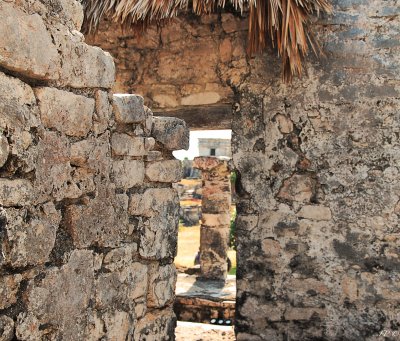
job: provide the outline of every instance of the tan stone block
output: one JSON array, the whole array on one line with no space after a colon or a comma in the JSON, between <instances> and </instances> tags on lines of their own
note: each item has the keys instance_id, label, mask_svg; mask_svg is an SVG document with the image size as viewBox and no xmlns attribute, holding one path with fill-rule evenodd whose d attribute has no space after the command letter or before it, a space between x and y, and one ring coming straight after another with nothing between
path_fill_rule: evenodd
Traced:
<instances>
[{"instance_id":1,"label":"tan stone block","mask_svg":"<svg viewBox=\"0 0 400 341\"><path fill-rule=\"evenodd\" d=\"M25 179L19 179L11 180L3 178L0 178L0 205L7 207L12 206L21 206L28 205L32 202L33 196L33 189L32 185L30 181Z\"/></svg>"},{"instance_id":2,"label":"tan stone block","mask_svg":"<svg viewBox=\"0 0 400 341\"><path fill-rule=\"evenodd\" d=\"M202 92L200 93L192 94L181 99L181 105L185 106L198 105L202 105L213 104L218 103L218 102L221 98L220 94L219 94L215 92Z\"/></svg>"},{"instance_id":3,"label":"tan stone block","mask_svg":"<svg viewBox=\"0 0 400 341\"><path fill-rule=\"evenodd\" d=\"M203 225L211 227L215 227L219 226L224 227L229 226L230 222L230 214L228 213L222 213L218 214L202 214L202 219L201 217L202 225Z\"/></svg>"},{"instance_id":4,"label":"tan stone block","mask_svg":"<svg viewBox=\"0 0 400 341\"><path fill-rule=\"evenodd\" d=\"M187 150L189 147L189 130L186 124L183 120L171 117L154 117L154 120L152 134L156 141L162 143L165 148L169 150L178 150L183 149Z\"/></svg>"},{"instance_id":5,"label":"tan stone block","mask_svg":"<svg viewBox=\"0 0 400 341\"><path fill-rule=\"evenodd\" d=\"M298 217L308 219L320 221L327 221L332 219L332 216L330 208L320 205L304 205L297 214Z\"/></svg>"},{"instance_id":6,"label":"tan stone block","mask_svg":"<svg viewBox=\"0 0 400 341\"><path fill-rule=\"evenodd\" d=\"M112 170L113 180L117 187L127 189L142 183L144 179L144 165L143 161L139 160L123 160L119 161L114 161L113 163Z\"/></svg>"},{"instance_id":7,"label":"tan stone block","mask_svg":"<svg viewBox=\"0 0 400 341\"><path fill-rule=\"evenodd\" d=\"M283 308L279 306L271 304L267 304L265 303L261 304L259 299L257 297L249 296L239 308L240 313L244 316L246 316L255 321L261 318L265 322L266 319L272 322L278 322L282 320Z\"/></svg>"},{"instance_id":8,"label":"tan stone block","mask_svg":"<svg viewBox=\"0 0 400 341\"><path fill-rule=\"evenodd\" d=\"M112 106L109 101L107 92L99 90L97 90L95 94L95 113L93 117L93 129L94 133L98 135L104 133L110 123L110 119L112 114Z\"/></svg>"},{"instance_id":9,"label":"tan stone block","mask_svg":"<svg viewBox=\"0 0 400 341\"><path fill-rule=\"evenodd\" d=\"M2 38L0 41L0 64L3 68L18 72L22 75L32 78L38 79L55 80L59 78L58 68L60 67L60 58L56 46L53 44L51 34L47 30L42 18L37 13L29 15L20 10L15 4L3 1L0 4L0 16L2 19L2 24L0 27L0 35Z\"/></svg>"},{"instance_id":10,"label":"tan stone block","mask_svg":"<svg viewBox=\"0 0 400 341\"><path fill-rule=\"evenodd\" d=\"M279 242L275 240L271 239L266 239L262 241L262 249L266 257L272 257L274 258L279 256L281 251L281 247Z\"/></svg>"},{"instance_id":11,"label":"tan stone block","mask_svg":"<svg viewBox=\"0 0 400 341\"><path fill-rule=\"evenodd\" d=\"M14 135L18 130L20 131L31 127L35 127L39 125L39 121L37 113L38 112L34 93L31 87L20 80L16 78L8 76L1 72L0 73L0 128L4 130L11 128L15 130Z\"/></svg>"},{"instance_id":12,"label":"tan stone block","mask_svg":"<svg viewBox=\"0 0 400 341\"><path fill-rule=\"evenodd\" d=\"M295 174L284 181L281 189L278 195L278 198L292 201L305 202L309 202L314 194L315 190L315 180L310 177L310 176L302 174Z\"/></svg>"},{"instance_id":13,"label":"tan stone block","mask_svg":"<svg viewBox=\"0 0 400 341\"><path fill-rule=\"evenodd\" d=\"M108 340L126 340L129 331L131 327L132 322L129 314L123 311L116 311L114 312L108 312L104 314L104 320L106 328L106 336Z\"/></svg>"},{"instance_id":14,"label":"tan stone block","mask_svg":"<svg viewBox=\"0 0 400 341\"><path fill-rule=\"evenodd\" d=\"M70 136L81 137L86 136L92 127L92 118L94 110L95 102L94 100L80 95L76 95L70 92L60 90L53 88L36 88L35 93L38 98L42 124L48 128L54 128Z\"/></svg>"},{"instance_id":15,"label":"tan stone block","mask_svg":"<svg viewBox=\"0 0 400 341\"><path fill-rule=\"evenodd\" d=\"M285 312L284 316L285 320L290 321L294 321L309 320L314 317L312 316L317 316L320 318L326 317L327 313L326 309L322 308L303 308L289 307Z\"/></svg>"},{"instance_id":16,"label":"tan stone block","mask_svg":"<svg viewBox=\"0 0 400 341\"><path fill-rule=\"evenodd\" d=\"M153 307L160 308L164 306L169 302L173 300L175 296L175 288L177 277L176 270L174 264L169 264L164 266L160 266L157 264L152 264L149 269L150 273L149 282L149 290L147 298L147 303L148 307Z\"/></svg>"},{"instance_id":17,"label":"tan stone block","mask_svg":"<svg viewBox=\"0 0 400 341\"><path fill-rule=\"evenodd\" d=\"M225 38L222 42L219 47L219 51L220 57L222 62L228 62L231 60L232 56L232 44L229 38Z\"/></svg>"},{"instance_id":18,"label":"tan stone block","mask_svg":"<svg viewBox=\"0 0 400 341\"><path fill-rule=\"evenodd\" d=\"M0 168L5 164L8 158L9 154L9 145L6 137L2 135L0 135Z\"/></svg>"},{"instance_id":19,"label":"tan stone block","mask_svg":"<svg viewBox=\"0 0 400 341\"><path fill-rule=\"evenodd\" d=\"M81 29L84 17L83 9L82 5L79 1L73 0L58 0L61 5L63 9L63 13L66 17L66 18L72 22L76 30L80 31Z\"/></svg>"},{"instance_id":20,"label":"tan stone block","mask_svg":"<svg viewBox=\"0 0 400 341\"><path fill-rule=\"evenodd\" d=\"M168 340L171 338L170 333L174 328L176 321L176 319L172 309L165 309L161 310L157 310L157 313L151 312L148 313L141 319L137 323L134 331L133 340L142 340L151 341Z\"/></svg>"},{"instance_id":21,"label":"tan stone block","mask_svg":"<svg viewBox=\"0 0 400 341\"><path fill-rule=\"evenodd\" d=\"M49 260L49 256L54 247L56 236L56 232L59 226L61 219L61 213L56 210L53 203L49 202L38 207L36 210L14 209L7 209L5 217L7 222L5 227L6 235L2 243L3 251L4 263L14 267L24 267L30 265L38 265L43 264ZM32 218L27 223L24 218L28 215Z\"/></svg>"},{"instance_id":22,"label":"tan stone block","mask_svg":"<svg viewBox=\"0 0 400 341\"><path fill-rule=\"evenodd\" d=\"M133 137L129 135L121 133L113 133L111 141L111 147L114 155L123 156L142 156L147 154L147 150L145 145L146 139L142 137Z\"/></svg>"},{"instance_id":23,"label":"tan stone block","mask_svg":"<svg viewBox=\"0 0 400 341\"><path fill-rule=\"evenodd\" d=\"M137 95L121 94L114 94L113 99L113 106L115 117L116 122L121 123L127 124L132 123L138 123L143 122L146 118L144 107L143 103L144 103L143 97Z\"/></svg>"},{"instance_id":24,"label":"tan stone block","mask_svg":"<svg viewBox=\"0 0 400 341\"><path fill-rule=\"evenodd\" d=\"M8 275L0 277L0 309L4 309L8 307L17 302L17 295L20 283L23 279L22 275L18 274L16 275Z\"/></svg>"},{"instance_id":25,"label":"tan stone block","mask_svg":"<svg viewBox=\"0 0 400 341\"><path fill-rule=\"evenodd\" d=\"M63 26L54 25L49 28L57 48L60 53L62 62L59 71L60 76L57 84L64 86L70 86L74 88L104 88L109 89L113 86L115 79L115 68L113 59L110 54L95 46L90 46L83 42L84 37L79 31L69 31Z\"/></svg>"},{"instance_id":26,"label":"tan stone block","mask_svg":"<svg viewBox=\"0 0 400 341\"><path fill-rule=\"evenodd\" d=\"M179 106L178 100L177 100L176 96L160 94L157 94L152 97L153 101L157 104L157 107L162 108L174 108L178 106Z\"/></svg>"},{"instance_id":27,"label":"tan stone block","mask_svg":"<svg viewBox=\"0 0 400 341\"><path fill-rule=\"evenodd\" d=\"M0 340L5 341L12 341L14 337L14 320L9 317L5 315L1 315L0 318Z\"/></svg>"},{"instance_id":28,"label":"tan stone block","mask_svg":"<svg viewBox=\"0 0 400 341\"><path fill-rule=\"evenodd\" d=\"M146 168L146 176L150 181L159 182L177 182L181 179L183 175L183 171L182 166L180 160L167 160L163 161L158 161L150 163L147 163Z\"/></svg>"},{"instance_id":29,"label":"tan stone block","mask_svg":"<svg viewBox=\"0 0 400 341\"><path fill-rule=\"evenodd\" d=\"M292 132L293 130L293 122L285 115L279 114L275 117L279 127L280 132L286 134L288 134Z\"/></svg>"}]
</instances>

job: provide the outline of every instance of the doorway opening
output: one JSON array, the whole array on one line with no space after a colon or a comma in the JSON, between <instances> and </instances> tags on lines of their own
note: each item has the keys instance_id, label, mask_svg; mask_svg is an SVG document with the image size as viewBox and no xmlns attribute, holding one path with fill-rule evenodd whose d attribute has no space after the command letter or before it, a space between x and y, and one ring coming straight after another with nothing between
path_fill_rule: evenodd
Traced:
<instances>
[{"instance_id":1,"label":"doorway opening","mask_svg":"<svg viewBox=\"0 0 400 341\"><path fill-rule=\"evenodd\" d=\"M178 272L178 278L176 290L175 312L179 321L197 322L231 327L234 323L236 292L236 259L235 226L236 212L234 190L235 173L231 165L231 130L204 130L200 131L191 131L189 151L174 151L174 156L182 161L184 172L184 178L175 186L179 193L181 206L178 236L178 252L175 262Z\"/></svg>"}]
</instances>

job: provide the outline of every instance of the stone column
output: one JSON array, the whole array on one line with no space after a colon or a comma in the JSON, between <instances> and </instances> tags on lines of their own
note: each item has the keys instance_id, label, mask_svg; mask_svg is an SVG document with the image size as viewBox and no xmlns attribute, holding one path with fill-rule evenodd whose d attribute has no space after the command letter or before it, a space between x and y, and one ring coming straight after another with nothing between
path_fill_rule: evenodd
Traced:
<instances>
[{"instance_id":1,"label":"stone column","mask_svg":"<svg viewBox=\"0 0 400 341\"><path fill-rule=\"evenodd\" d=\"M202 216L200 248L200 258L201 274L203 278L218 279L225 279L227 275L227 253L229 237L231 197L230 171L227 160L221 160L215 157L198 157L194 159L194 168L199 168L202 172Z\"/></svg>"}]
</instances>

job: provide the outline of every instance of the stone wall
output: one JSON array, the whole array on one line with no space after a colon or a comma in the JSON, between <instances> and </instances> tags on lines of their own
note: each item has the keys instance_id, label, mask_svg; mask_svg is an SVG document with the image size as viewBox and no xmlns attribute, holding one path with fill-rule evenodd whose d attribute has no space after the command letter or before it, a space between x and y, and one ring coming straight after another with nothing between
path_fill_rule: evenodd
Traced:
<instances>
[{"instance_id":1,"label":"stone wall","mask_svg":"<svg viewBox=\"0 0 400 341\"><path fill-rule=\"evenodd\" d=\"M400 326L399 255L400 217L400 162L399 127L400 117L400 9L398 1L361 1L339 0L335 3L335 15L316 22L315 29L327 57L307 63L307 75L291 85L282 85L279 72L270 67L279 61L268 54L250 61L251 74L240 90L240 104L233 121L233 159L240 178L237 229L238 233L237 312L237 340L374 340L398 338Z\"/></svg>"},{"instance_id":2,"label":"stone wall","mask_svg":"<svg viewBox=\"0 0 400 341\"><path fill-rule=\"evenodd\" d=\"M211 105L219 103L232 103L235 96L231 86L236 87L248 73L248 67L244 43L247 33L247 22L230 13L201 17L191 16L172 19L158 28L154 26L148 28L144 34L138 35L131 30L121 28L119 25L104 19L97 34L88 36L88 40L91 44L100 46L111 53L115 59L117 71L116 82L114 89L116 92L137 93L144 96L146 104L154 109L168 110L199 105Z\"/></svg>"},{"instance_id":3,"label":"stone wall","mask_svg":"<svg viewBox=\"0 0 400 341\"><path fill-rule=\"evenodd\" d=\"M79 32L83 16L81 5L75 1L0 1L0 159L0 340L172 340L175 320L172 309L176 276L173 261L176 251L179 198L170 185L181 178L181 164L172 157L172 150L184 148L188 145L188 132L183 121L167 118L157 118L144 106L142 97L133 95L113 95L110 91L114 81L114 65L111 56L98 48L87 45Z\"/></svg>"},{"instance_id":4,"label":"stone wall","mask_svg":"<svg viewBox=\"0 0 400 341\"><path fill-rule=\"evenodd\" d=\"M104 37L106 26L97 39L117 57L120 85L129 92L128 82L132 78L132 89L145 95L148 101L160 107L172 108L183 105L185 97L206 91L207 83L219 84L218 89L232 88L239 97L233 120L233 158L238 174L238 267L237 326L238 340L286 340L290 339L359 340L394 339L400 327L399 313L399 179L400 48L399 41L399 1L334 0L335 13L332 17L319 19L315 24L315 31L325 54L324 58L311 60L306 64L307 75L289 85L281 84L280 62L271 52L249 60L244 53L247 22L229 14L200 19L191 17L177 19L161 29L161 33L151 29L148 34L155 37L153 46L148 46L148 39L137 40L128 34L117 37L110 32ZM168 96L156 102L156 84L162 84L162 92ZM198 56L206 61L204 70Z\"/></svg>"}]
</instances>

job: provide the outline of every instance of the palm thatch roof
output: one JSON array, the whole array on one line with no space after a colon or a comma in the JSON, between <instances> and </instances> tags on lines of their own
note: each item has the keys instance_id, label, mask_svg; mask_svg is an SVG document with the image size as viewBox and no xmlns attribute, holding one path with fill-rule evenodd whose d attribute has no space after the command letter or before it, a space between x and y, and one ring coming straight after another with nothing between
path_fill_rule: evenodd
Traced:
<instances>
[{"instance_id":1,"label":"palm thatch roof","mask_svg":"<svg viewBox=\"0 0 400 341\"><path fill-rule=\"evenodd\" d=\"M89 33L96 30L102 18L107 17L122 24L133 25L141 24L145 25L174 17L185 11L190 11L198 15L209 14L229 5L241 11L249 11L248 50L249 55L262 51L269 45L277 49L278 53L282 60L283 70L283 76L286 81L290 81L293 76L301 76L303 71L302 61L309 51L310 45L315 54L319 54L319 47L310 34L309 27L312 15L322 12L330 13L332 8L329 0L82 0L85 12L84 30Z\"/></svg>"}]
</instances>

